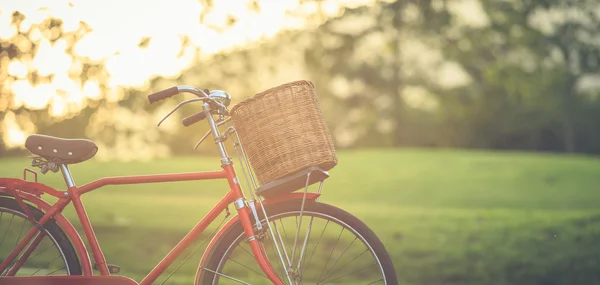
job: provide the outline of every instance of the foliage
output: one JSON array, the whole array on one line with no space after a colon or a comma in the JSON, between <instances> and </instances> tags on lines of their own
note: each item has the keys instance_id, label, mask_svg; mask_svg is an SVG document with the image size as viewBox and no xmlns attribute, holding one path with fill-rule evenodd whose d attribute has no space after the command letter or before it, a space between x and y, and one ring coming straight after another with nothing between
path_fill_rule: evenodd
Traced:
<instances>
[{"instance_id":1,"label":"foliage","mask_svg":"<svg viewBox=\"0 0 600 285\"><path fill-rule=\"evenodd\" d=\"M41 107L18 105L9 90L2 89L0 100L4 129L12 120L24 131L72 137L89 137L115 153L126 153L126 149L144 150L130 156L136 159L142 152L157 154L187 154L206 127L181 128L177 120L196 112L191 108L186 108L159 131L153 125L174 101L161 102L159 106L148 106L145 94L178 84L186 84L229 91L237 101L267 88L304 77L315 82L325 116L339 148L394 146L456 147L600 153L600 89L597 83L600 60L600 18L597 1L587 0L526 1L435 0L419 1L380 1L341 10L340 14L325 14L323 1L306 1L289 16L304 17L310 24L305 29L282 32L272 39L265 39L207 57L197 55L193 65L177 78L152 78L145 90L112 88L106 86L107 75L102 62L76 56L68 51L88 30L83 22L77 30L62 31L60 19L50 19L17 33L11 39L1 39L0 64L5 67L11 62L25 62L34 58L40 39L63 43L75 67L69 75L82 85L89 81L96 82L103 93L97 98L86 98L81 103L68 105L69 115L55 118L51 114L56 99ZM52 78L30 69L25 79L40 84ZM1 68L0 81L6 86L18 79ZM209 28L222 30L238 22L234 17L228 17L222 26ZM214 1L201 1L207 8L200 16L201 21L210 13ZM26 16L16 12L13 16L14 27L18 28ZM249 9L259 11L263 8L258 1L249 1ZM142 50L152 39L143 38L139 46ZM182 39L182 45L190 45L189 39ZM14 146L0 146L2 152ZM126 119L108 115L119 113ZM140 146L161 150L153 152ZM68 98L68 93L56 95ZM188 132L198 130L197 136Z\"/></svg>"},{"instance_id":2,"label":"foliage","mask_svg":"<svg viewBox=\"0 0 600 285\"><path fill-rule=\"evenodd\" d=\"M347 11L342 17L328 21L315 32L315 42L307 49L306 58L311 71L320 74L326 96L335 98L341 113L345 113L333 128L350 129L356 138L353 144L358 146L383 145L427 145L530 150L598 152L599 147L598 114L589 111L599 109L598 88L586 88L585 83L593 81L599 70L600 42L596 36L600 28L597 1L467 1L475 8L465 12L461 1L397 1ZM456 66L448 76L465 74L466 80L457 86L446 86L439 71L452 64ZM420 97L422 102L429 102L433 96L435 104L411 104L411 97ZM413 46L423 49L417 55L412 50ZM467 17L482 18L478 22Z\"/></svg>"}]
</instances>

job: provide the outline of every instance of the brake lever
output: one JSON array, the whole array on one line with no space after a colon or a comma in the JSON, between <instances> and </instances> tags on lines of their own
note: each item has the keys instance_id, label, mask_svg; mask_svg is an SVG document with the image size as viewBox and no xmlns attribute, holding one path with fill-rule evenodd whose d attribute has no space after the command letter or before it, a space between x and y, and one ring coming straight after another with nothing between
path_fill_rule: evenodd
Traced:
<instances>
[{"instance_id":1,"label":"brake lever","mask_svg":"<svg viewBox=\"0 0 600 285\"><path fill-rule=\"evenodd\" d=\"M192 99L189 99L181 102L172 110L159 122L157 126L159 126L171 115L182 106L186 104L199 101L203 101L207 99L208 98L196 98Z\"/></svg>"},{"instance_id":2,"label":"brake lever","mask_svg":"<svg viewBox=\"0 0 600 285\"><path fill-rule=\"evenodd\" d=\"M211 134L211 130L209 130L196 144L194 147L194 150L196 150L199 145ZM217 127L222 125L225 124L231 120L231 118L228 118L224 120L217 123Z\"/></svg>"},{"instance_id":3,"label":"brake lever","mask_svg":"<svg viewBox=\"0 0 600 285\"><path fill-rule=\"evenodd\" d=\"M210 135L211 131L210 129L196 144L194 147L194 150L196 150L199 145Z\"/></svg>"}]
</instances>

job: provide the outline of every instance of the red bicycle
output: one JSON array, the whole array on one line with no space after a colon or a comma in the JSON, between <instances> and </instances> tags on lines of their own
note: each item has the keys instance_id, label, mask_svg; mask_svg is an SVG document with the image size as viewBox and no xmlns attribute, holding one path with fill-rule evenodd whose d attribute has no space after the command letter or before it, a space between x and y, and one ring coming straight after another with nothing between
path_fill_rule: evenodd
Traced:
<instances>
[{"instance_id":1,"label":"red bicycle","mask_svg":"<svg viewBox=\"0 0 600 285\"><path fill-rule=\"evenodd\" d=\"M53 281L63 284L138 284L130 278L117 275L119 268L106 262L81 199L81 195L106 185L115 185L212 179L227 179L229 190L216 205L164 258L139 284L152 284L201 234L224 210L229 217L228 205L233 204L238 213L225 223L226 218L205 241L210 239L197 270L194 284L263 284L271 282L275 284L398 284L395 269L383 244L365 224L350 214L336 207L318 202L322 184L328 173L317 167L307 168L287 180L305 181L303 191L272 196L251 193L248 201L242 190L232 159L228 155L224 144L228 139L232 140L249 188L254 181L246 155L233 126L222 132L219 128L228 122L228 108L231 98L229 94L221 90L205 91L189 86L176 86L148 96L151 103L182 93L192 93L197 97L179 103L161 122L186 103L202 102L202 111L182 121L187 126L205 119L211 129L198 144L212 134L220 153L222 170L216 171L102 178L84 185L75 185L68 166L93 158L98 148L92 141L81 139L66 139L34 134L27 138L25 146L34 155L32 165L40 168L42 173L61 171L67 187L64 192L37 182L37 173L25 168L23 179L0 178L0 284L58 284L43 282ZM91 258L82 238L61 212L71 203L73 204L91 252ZM315 181L320 182L318 192L307 192L308 185ZM42 199L43 194L54 197L52 204ZM273 189L287 184L275 183L267 186ZM27 181L27 173L35 175L34 181Z\"/></svg>"}]
</instances>

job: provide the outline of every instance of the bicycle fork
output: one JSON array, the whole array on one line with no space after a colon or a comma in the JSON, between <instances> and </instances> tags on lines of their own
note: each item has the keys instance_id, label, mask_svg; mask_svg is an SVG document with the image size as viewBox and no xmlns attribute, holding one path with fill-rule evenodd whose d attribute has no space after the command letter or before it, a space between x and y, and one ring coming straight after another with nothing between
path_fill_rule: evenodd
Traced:
<instances>
[{"instance_id":1,"label":"bicycle fork","mask_svg":"<svg viewBox=\"0 0 600 285\"><path fill-rule=\"evenodd\" d=\"M266 256L266 254L261 247L255 233L251 219L251 215L258 217L256 210L248 206L243 196L241 188L235 175L235 171L232 165L230 164L224 166L225 171L228 173L230 186L238 198L233 202L238 213L239 219L245 232L250 247L261 269L274 284L283 285L285 284L277 275ZM287 276L289 283L293 284L289 276ZM256 221L260 224L260 219Z\"/></svg>"}]
</instances>

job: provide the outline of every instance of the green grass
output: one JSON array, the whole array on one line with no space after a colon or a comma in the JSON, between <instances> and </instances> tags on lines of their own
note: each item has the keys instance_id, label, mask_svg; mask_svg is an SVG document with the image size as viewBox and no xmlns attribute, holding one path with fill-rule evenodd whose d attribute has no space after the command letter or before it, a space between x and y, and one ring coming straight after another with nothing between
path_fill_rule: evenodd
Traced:
<instances>
[{"instance_id":1,"label":"green grass","mask_svg":"<svg viewBox=\"0 0 600 285\"><path fill-rule=\"evenodd\" d=\"M588 157L501 152L488 152L453 150L380 150L343 151L339 153L339 165L331 171L331 178L325 182L321 201L338 206L354 214L372 228L385 244L393 259L401 284L573 284L600 284L600 159ZM122 273L139 281L208 210L228 189L225 181L111 186L86 194L83 199L108 261L121 266ZM104 176L143 174L219 169L219 159L203 157L190 157L127 163L91 161L71 166L76 181L79 186ZM0 177L20 177L27 159L0 159ZM197 253L167 284L182 282L190 284L201 253ZM63 182L59 174L41 176L41 181L63 190ZM70 218L76 217L70 208L65 214Z\"/></svg>"}]
</instances>

